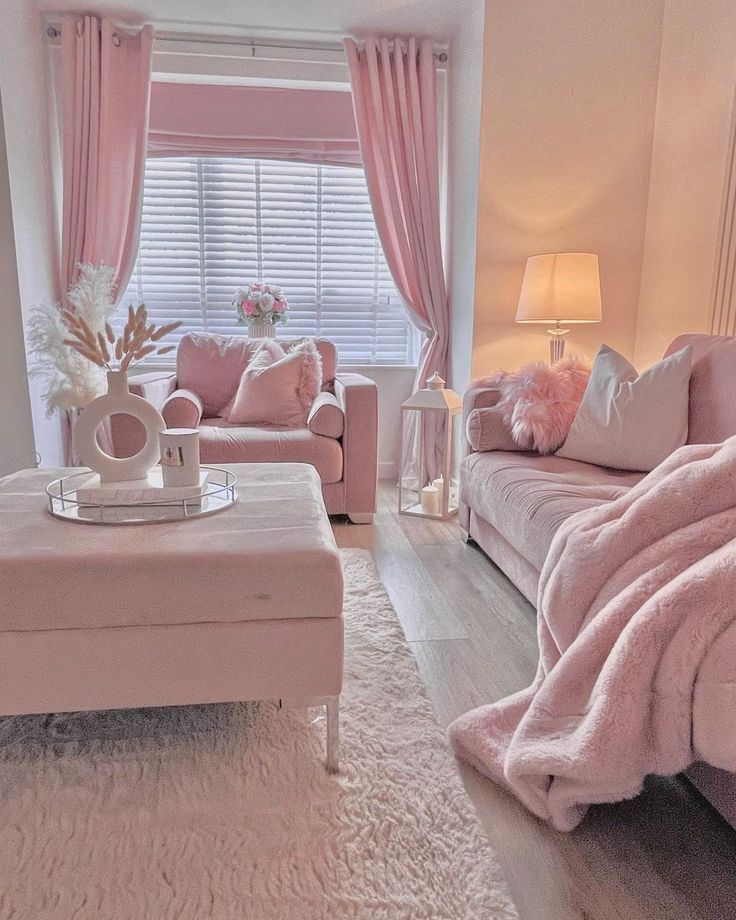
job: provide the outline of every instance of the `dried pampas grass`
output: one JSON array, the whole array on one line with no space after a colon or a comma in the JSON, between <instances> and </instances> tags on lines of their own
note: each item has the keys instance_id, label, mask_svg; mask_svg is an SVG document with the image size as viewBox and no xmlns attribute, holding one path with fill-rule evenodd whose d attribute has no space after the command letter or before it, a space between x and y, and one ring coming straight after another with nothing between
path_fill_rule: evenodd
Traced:
<instances>
[{"instance_id":1,"label":"dried pampas grass","mask_svg":"<svg viewBox=\"0 0 736 920\"><path fill-rule=\"evenodd\" d=\"M80 409L106 391L105 371L128 369L151 354L166 354L176 346L158 346L158 342L181 324L176 322L159 327L149 325L145 305L128 309L128 320L122 333L116 337L111 321L116 309L113 297L113 268L85 264L80 266L80 276L67 295L68 307L63 308L59 305L40 305L32 309L27 335L31 357L29 373L32 378L41 380L45 387L43 395L49 417L56 410Z\"/></svg>"}]
</instances>

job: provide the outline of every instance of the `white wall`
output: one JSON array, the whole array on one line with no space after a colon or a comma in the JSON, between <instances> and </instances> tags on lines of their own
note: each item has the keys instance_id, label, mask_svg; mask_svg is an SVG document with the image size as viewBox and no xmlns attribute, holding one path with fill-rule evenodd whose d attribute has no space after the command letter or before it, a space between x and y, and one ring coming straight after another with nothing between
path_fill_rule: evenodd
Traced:
<instances>
[{"instance_id":1,"label":"white wall","mask_svg":"<svg viewBox=\"0 0 736 920\"><path fill-rule=\"evenodd\" d=\"M27 383L21 314L6 151L3 129L3 111L0 97L0 287L2 294L0 305L2 332L0 339L0 455L0 476L34 465L34 443L30 401Z\"/></svg>"},{"instance_id":2,"label":"white wall","mask_svg":"<svg viewBox=\"0 0 736 920\"><path fill-rule=\"evenodd\" d=\"M515 326L514 319L526 257L537 252L581 250L599 253L604 319L602 325L574 327L568 348L591 354L602 340L630 356L633 352L639 295L663 8L661 0L515 0L487 0L486 9L473 368L475 378L499 366L513 367L530 360L545 360L548 353L545 326Z\"/></svg>"},{"instance_id":3,"label":"white wall","mask_svg":"<svg viewBox=\"0 0 736 920\"><path fill-rule=\"evenodd\" d=\"M638 366L645 366L659 359L671 339L684 332L709 332L717 249L736 83L736 4L731 0L666 0L645 247L635 355Z\"/></svg>"},{"instance_id":4,"label":"white wall","mask_svg":"<svg viewBox=\"0 0 736 920\"><path fill-rule=\"evenodd\" d=\"M52 98L49 87L49 56L42 18L33 3L10 2L3 5L3 52L0 56L0 87L3 98L8 168L18 272L17 277L22 313L26 317L33 304L57 301L59 296L58 255L59 251L54 164L51 152L54 139L50 129L52 114ZM60 465L63 461L59 419L47 420L37 387L31 384L33 423L36 447L44 465Z\"/></svg>"},{"instance_id":5,"label":"white wall","mask_svg":"<svg viewBox=\"0 0 736 920\"><path fill-rule=\"evenodd\" d=\"M347 372L353 372L363 374L376 382L378 387L379 409L379 445L378 454L379 464L378 475L380 479L397 481L398 477L398 463L400 447L401 414L400 405L411 395L415 373L415 368L390 366L365 366L361 367L349 366L343 369Z\"/></svg>"},{"instance_id":6,"label":"white wall","mask_svg":"<svg viewBox=\"0 0 736 920\"><path fill-rule=\"evenodd\" d=\"M461 393L470 383L475 291L475 267L477 238L478 188L480 164L480 133L483 72L483 29L485 0L472 0L464 6L458 29L449 44L449 65L447 73L447 210L449 227L446 256L451 335L449 385Z\"/></svg>"}]
</instances>

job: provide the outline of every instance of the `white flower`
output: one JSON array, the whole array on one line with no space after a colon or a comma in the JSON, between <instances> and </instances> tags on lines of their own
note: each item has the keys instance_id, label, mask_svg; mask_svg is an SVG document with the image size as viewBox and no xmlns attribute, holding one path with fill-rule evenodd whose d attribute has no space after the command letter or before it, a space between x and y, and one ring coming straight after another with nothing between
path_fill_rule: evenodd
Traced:
<instances>
[{"instance_id":1,"label":"white flower","mask_svg":"<svg viewBox=\"0 0 736 920\"><path fill-rule=\"evenodd\" d=\"M265 293L260 295L259 302L259 306L262 312L271 314L275 298L269 293Z\"/></svg>"}]
</instances>

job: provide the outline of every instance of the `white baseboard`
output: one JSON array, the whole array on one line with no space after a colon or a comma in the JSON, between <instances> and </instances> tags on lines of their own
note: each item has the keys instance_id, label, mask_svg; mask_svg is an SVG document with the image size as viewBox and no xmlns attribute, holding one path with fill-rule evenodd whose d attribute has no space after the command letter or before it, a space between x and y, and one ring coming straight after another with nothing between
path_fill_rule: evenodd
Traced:
<instances>
[{"instance_id":1,"label":"white baseboard","mask_svg":"<svg viewBox=\"0 0 736 920\"><path fill-rule=\"evenodd\" d=\"M383 461L378 463L378 480L391 480L398 481L398 463L395 461Z\"/></svg>"}]
</instances>

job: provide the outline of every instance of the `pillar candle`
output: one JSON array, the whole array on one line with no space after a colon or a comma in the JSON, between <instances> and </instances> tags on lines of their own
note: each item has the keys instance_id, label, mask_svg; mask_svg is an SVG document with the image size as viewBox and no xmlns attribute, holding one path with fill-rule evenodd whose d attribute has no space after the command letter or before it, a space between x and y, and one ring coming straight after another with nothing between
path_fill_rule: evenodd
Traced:
<instances>
[{"instance_id":1,"label":"pillar candle","mask_svg":"<svg viewBox=\"0 0 736 920\"><path fill-rule=\"evenodd\" d=\"M439 515L441 512L441 492L433 485L428 485L422 489L421 498L422 513L430 515Z\"/></svg>"}]
</instances>

